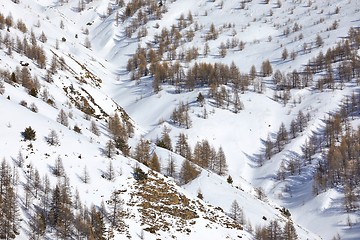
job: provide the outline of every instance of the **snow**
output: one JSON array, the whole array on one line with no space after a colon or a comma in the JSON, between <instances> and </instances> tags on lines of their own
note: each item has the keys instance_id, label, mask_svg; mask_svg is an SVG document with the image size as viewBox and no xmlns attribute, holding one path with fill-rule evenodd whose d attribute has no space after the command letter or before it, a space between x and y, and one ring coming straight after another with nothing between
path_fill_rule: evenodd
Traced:
<instances>
[{"instance_id":1,"label":"snow","mask_svg":"<svg viewBox=\"0 0 360 240\"><path fill-rule=\"evenodd\" d=\"M242 72L248 72L253 64L259 72L262 60L269 59L274 69L289 71L302 68L311 57L331 46L346 34L350 26L358 26L359 14L359 1L315 1L311 7L306 7L307 2L299 3L284 1L281 8L275 8L275 0L268 5L255 1L248 3L245 10L239 10L239 3L232 1L224 1L223 9L219 7L220 2L183 0L168 3L168 12L163 15L163 20L150 21L146 26L149 35L141 41L125 38L125 26L128 22L114 26L114 14L104 18L109 1L95 1L87 5L86 10L80 13L74 11L77 0L59 7L54 0L23 0L19 5L7 0L0 3L1 11L5 16L11 12L14 19L24 19L38 37L43 30L48 38L48 43L42 44L50 62L53 51L64 59L79 77L85 72L76 62L80 62L103 81L100 87L89 84L81 84L67 71L55 75L54 85L41 81L53 97L56 107L52 107L38 98L30 97L22 88L5 84L5 94L0 97L0 113L5 117L0 119L2 157L8 160L14 159L20 150L26 157L25 165L32 163L43 175L50 174L49 168L60 155L73 189L78 189L81 197L89 204L93 203L97 205L108 198L113 190L133 184L131 172L137 161L117 155L112 161L101 154L107 140L106 122L102 120L97 121L101 130L101 136L97 137L88 130L90 122L84 118L84 114L70 104L62 88L72 86L77 90L84 89L95 99L97 104L109 115L113 114L118 105L124 108L135 124L135 138L129 141L134 146L141 136L153 141L160 136L164 126L170 127L173 145L178 134L184 132L188 137L190 146L194 146L197 141L207 139L216 149L221 146L225 152L230 174L235 182L231 185L226 182L226 176L221 177L204 170L198 178L178 190L195 199L199 188L204 196L204 203L220 207L227 213L233 200L237 200L253 227L268 224L262 218L286 220L276 208L289 208L301 239L330 239L338 233L344 239L359 239L358 213L347 214L341 207L343 196L338 189L331 189L315 197L312 193L312 178L315 166L308 166L300 176L293 176L280 183L275 177L282 160L288 161L291 154L301 154L301 146L312 133L323 126L323 120L328 114L337 110L344 96L351 95L354 88L350 85L341 90L319 92L311 88L291 91L292 98L286 106L273 100L273 90L269 88L262 94L249 91L239 96L245 107L238 115L227 109L218 109L208 100L205 105L209 115L207 119L199 117L204 109L195 102L200 91L206 95L208 89L198 89L192 92L174 93L174 87L165 85L157 95L152 92L151 79L145 77L139 81L131 81L125 70L128 58L134 53L139 44L143 46L165 27L170 28L183 13L185 18L190 10L196 22L203 26L191 43L184 43L184 49L195 46L202 52L204 37L211 23L215 23L217 29L222 29L219 39L209 41L210 55L197 61L230 63L234 61ZM283 151L264 163L260 168L254 160L264 149L264 142L268 136L276 133L282 122L289 129L291 120L295 118L299 110L310 113L311 119L305 132L289 143ZM228 236L237 237L233 231L221 228L224 232L205 228L206 222L199 221L191 236L178 235L178 239L224 239ZM171 125L170 115L180 101L190 103L192 124L190 130ZM218 45L230 38L232 29L222 28L226 23L235 23L236 37L247 43L243 51L231 49L224 59L218 57ZM31 74L40 78L45 75L45 70L39 70L30 60L15 53L11 57L0 50L0 67L14 71L20 60L30 62ZM56 122L56 118L60 109L73 113L74 118L70 120L70 129L76 124L83 130L81 135ZM29 126L36 130L37 140L33 142L33 153L27 149L29 143L21 140L21 132ZM102 172L106 170L109 160L113 163L118 175L113 183L100 177ZM60 136L61 146L49 146L44 139L53 128ZM294 61L280 61L281 53L284 47L298 53ZM303 29L284 38L283 32L286 27L292 28L296 21ZM36 104L40 112L34 113L18 104L22 100ZM262 187L267 194L267 202L260 201L255 196L255 187ZM163 149L155 148L164 166L171 153ZM90 175L90 184L81 183L80 177L86 165ZM323 48L316 48L312 45L319 32L325 42ZM138 222L129 222L132 236L138 236ZM332 31L326 31L336 18L339 22L339 29ZM302 53L303 42L313 47L310 54ZM183 158L174 154L177 168L180 169ZM83 46L87 36L91 40L92 46L89 50ZM66 38L66 42L59 41L59 50L55 49L56 40L61 40L62 36ZM243 238L252 239L252 234L244 230ZM352 228L347 226L348 215L355 224ZM340 7L340 15L332 14L336 6ZM153 235L145 232L145 239L156 239ZM91 35L85 36L82 32L86 27ZM162 232L159 237L166 239L170 236ZM305 37L301 40L294 40L301 33ZM61 19L65 26L64 30L59 28ZM354 119L353 126L359 125L359 119ZM52 184L56 184L57 178L51 177ZM38 20L42 23L40 28L35 27ZM160 25L159 29L154 28L156 21ZM17 35L22 34L17 30L11 29ZM315 23L323 17L323 23ZM271 9L274 16L268 16ZM27 239L21 234L19 239ZM291 192L285 191L290 186ZM300 103L292 103L301 99Z\"/></svg>"}]
</instances>

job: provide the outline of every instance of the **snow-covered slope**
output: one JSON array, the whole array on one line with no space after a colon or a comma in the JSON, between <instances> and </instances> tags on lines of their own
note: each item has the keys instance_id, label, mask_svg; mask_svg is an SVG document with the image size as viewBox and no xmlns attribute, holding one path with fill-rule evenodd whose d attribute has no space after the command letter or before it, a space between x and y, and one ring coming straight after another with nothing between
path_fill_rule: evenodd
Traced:
<instances>
[{"instance_id":1,"label":"snow-covered slope","mask_svg":"<svg viewBox=\"0 0 360 240\"><path fill-rule=\"evenodd\" d=\"M139 16L137 12L134 16L120 20L126 14L128 1L105 1L5 0L0 3L0 12L6 17L11 15L14 22L12 27L0 29L2 40L8 36L14 38L14 49L10 52L5 43L0 46L0 69L10 73L23 70L20 61L30 63L26 67L32 76L38 78L40 91L37 97L30 96L21 84L6 81L4 94L0 95L1 112L3 116L0 120L0 142L1 156L12 166L17 166L20 151L25 160L22 167L16 167L19 174L18 189L21 223L19 239L28 239L31 219L41 201L34 198L31 206L25 206L25 187L29 177L29 168L37 169L42 177L49 175L52 187L62 181L52 173L56 160L61 157L73 196L77 190L82 201L89 208L93 204L103 211L102 202L106 202L106 209L111 213L110 199L113 192L119 190L124 201L124 229L115 232L115 239L122 239L126 236L136 239L235 239L239 237L250 239L259 234L258 229L267 225L273 220L278 220L283 228L288 219L280 210L289 208L299 239L330 239L339 235L343 239L356 239L360 237L358 230L358 212L347 212L342 208L343 196L341 187L328 190L314 197L312 188L316 163L301 167L301 173L287 176L279 181L278 173L281 166L301 157L303 144L315 132L324 128L324 120L338 109L344 98L358 90L354 79L340 88L319 90L315 84L325 73L314 74L314 84L301 89L293 88L287 104L275 100L276 91L270 75L263 78L261 69L264 61L269 59L274 72L278 69L282 72L303 71L306 64L347 36L350 27L358 27L360 2L354 0L338 1L265 1L261 0L243 1L192 1L188 0L162 1L162 15L158 18L151 14L147 5L141 8L149 17L147 22L133 28L135 32L129 36L130 26ZM199 57L189 61L179 60L185 72L197 62L235 64L243 74L248 74L254 65L258 76L240 95L243 108L237 115L230 106L217 107L213 98L206 97L203 106L196 101L200 93L207 96L211 86L201 86L192 91L183 90L178 93L177 87L167 83L162 85L160 92L154 93L152 75L142 76L137 80L131 80L133 74L127 71L128 60L133 57L138 47L159 49L154 37L161 35L163 29L179 29L184 37L190 29L195 31L191 41L183 37L180 45L175 51L179 55L194 47L198 49ZM198 141L208 140L215 149L223 148L228 166L227 174L220 176L207 169L201 169L199 176L187 184L178 187L178 174L185 159L177 154L156 146L155 142L163 133L165 126L168 130L174 147L180 133L186 134L192 150ZM108 158L106 152L107 144L111 135L108 130L108 118L116 112L129 117L135 133L128 139L132 155L140 139L151 141L151 153L157 153L162 169L159 175L150 173L146 184L137 182L133 177L134 169L139 165L146 173L149 169L135 160L120 153ZM299 110L309 117L307 127L268 160L263 159L267 137L274 137L282 123L289 129L292 121L297 118ZM47 41L37 43L46 55L46 68L40 68L38 63L17 50L16 37L31 39L31 30L38 40L44 31ZM192 126L188 129L172 123L171 115L180 102L189 103ZM244 212L246 222L242 230L227 216L235 199ZM156 189L161 198L180 199L172 203L142 196L144 186ZM54 57L67 63L52 74L52 81L45 81ZM168 206L195 214L185 221L181 215L166 213ZM29 126L36 131L36 141L25 141L21 134ZM176 178L166 177L169 157L175 160ZM58 134L60 144L53 146L48 144L47 139L52 129ZM70 117L68 127L59 123L58 116L61 109ZM212 23L218 32L218 38L205 41ZM220 45L227 42L239 42L227 48L226 55L222 57L219 51ZM28 30L25 34L14 26L22 18ZM116 177L110 181L105 177L111 162ZM178 24L182 18L188 18L190 12L193 18L185 27ZM99 127L100 135L95 135L90 129L92 120ZM49 226L45 235L51 238L55 233ZM146 29L146 36L138 37L138 29ZM105 217L106 227L111 229L111 217ZM292 56L282 60L284 49ZM164 53L164 62L175 63ZM263 191L267 196L259 200L259 191ZM319 35L324 42L318 46L316 40ZM84 172L90 176L88 182L84 183ZM206 43L209 48L208 54L203 54ZM230 174L233 180L231 185L226 180ZM199 190L203 196L203 201L197 198ZM38 111L30 111L33 102ZM81 129L81 133L74 131L75 125ZM240 41L244 43L244 48L240 49ZM255 86L262 84L262 91Z\"/></svg>"}]
</instances>

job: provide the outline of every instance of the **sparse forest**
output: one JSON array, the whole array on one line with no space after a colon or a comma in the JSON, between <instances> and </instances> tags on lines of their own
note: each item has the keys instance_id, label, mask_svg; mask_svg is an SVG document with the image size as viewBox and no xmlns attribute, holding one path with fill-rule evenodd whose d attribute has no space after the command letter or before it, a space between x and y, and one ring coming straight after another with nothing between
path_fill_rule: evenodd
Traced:
<instances>
[{"instance_id":1,"label":"sparse forest","mask_svg":"<svg viewBox=\"0 0 360 240\"><path fill-rule=\"evenodd\" d=\"M16 239L20 237L32 239L73 239L162 238L182 238L201 234L218 239L222 237L266 240L277 239L358 238L358 211L360 207L360 129L358 125L360 104L360 30L358 23L359 4L355 0L320 2L303 0L281 1L223 1L129 0L99 1L87 0L67 1L4 0L0 12L0 99L3 116L0 120L0 145L2 161L0 165L0 239ZM335 211L340 220L318 221L324 216L333 216ZM309 214L307 209L317 209Z\"/></svg>"}]
</instances>

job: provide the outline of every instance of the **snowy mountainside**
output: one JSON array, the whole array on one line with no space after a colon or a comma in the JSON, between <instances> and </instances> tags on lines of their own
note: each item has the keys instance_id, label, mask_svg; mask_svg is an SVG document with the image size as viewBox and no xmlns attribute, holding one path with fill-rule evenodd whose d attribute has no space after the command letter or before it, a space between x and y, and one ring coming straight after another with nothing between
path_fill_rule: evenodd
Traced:
<instances>
[{"instance_id":1,"label":"snowy mountainside","mask_svg":"<svg viewBox=\"0 0 360 240\"><path fill-rule=\"evenodd\" d=\"M41 211L44 192L33 198L36 187L30 188L33 172L38 169L43 179L48 174L55 195L55 186L68 187L74 200L77 193L88 211L94 204L104 224L103 233L106 237L142 239L238 239L269 239L269 231L286 232L288 223L294 223L298 239L358 238L358 210L347 212L342 206L344 195L342 186L327 189L314 196L313 189L317 167L325 157L327 149L316 153L311 164L297 165L299 174L290 174L294 161L302 159L304 144L317 132L321 132L329 116L339 110L345 99L358 90L356 77L344 83L337 76L337 60L333 63L335 87L318 87L328 73L324 68L314 73L313 83L283 91L273 81L276 69L287 75L295 70L302 74L316 61L316 57L347 38L350 27L358 28L359 3L353 0L341 1L196 1L135 1L7 0L0 3L3 19L13 20L13 24L4 23L0 29L0 66L4 92L0 97L3 114L0 143L4 159L17 170L19 177L17 185L19 213L22 220L16 238L22 239L48 237L75 238L76 234L89 238L96 236L74 224L65 230L66 223L55 225L52 213L39 219L46 219L46 227L34 223ZM221 105L216 97L221 88L232 97L233 81L217 86L205 83L192 86L188 77L197 63L236 65L240 69L239 78L249 83L239 91L242 107L237 110L233 104L235 100L225 100ZM169 133L175 150L179 134L185 134L190 148L195 151L197 143L206 140L217 150L223 149L228 167L226 174L218 175L211 169L200 168L202 164L156 145L165 132ZM282 123L289 130L294 119L298 119L300 111L308 118L305 128L268 159L266 155L267 138L276 139L278 130ZM159 157L160 174L153 174L142 160L135 160L138 143L142 141L150 146L146 153ZM128 146L114 139L118 149L113 149L109 145L114 134L109 128L115 111L119 114L127 133ZM186 103L191 124L187 126L176 123L173 118L175 108L179 108ZM167 67L157 63L168 64L169 69L180 63L179 79L173 79L169 74L158 82L156 70ZM183 165L189 160L196 164L197 177L183 183ZM71 210L74 217L94 217L94 212L73 209L65 204L62 209ZM122 205L116 224L111 213L119 191ZM235 199L244 215L240 225L234 221L233 204ZM134 171L140 167L149 174L145 182L134 180ZM36 131L36 139L24 140L27 126ZM46 61L26 50L24 38L36 53L44 53ZM60 158L66 173L60 176L54 173ZM52 131L58 134L59 144L48 144ZM59 117L62 109L68 117L68 123L64 126ZM264 73L266 59L272 64L271 74ZM174 175L169 177L169 164L173 160ZM189 213L191 217L178 214L178 208ZM202 103L198 101L200 92L206 98ZM26 84L28 72L34 80ZM152 59L151 49L160 54ZM28 30L21 30L21 18ZM285 164L284 178L279 175ZM227 181L228 175L232 177L232 184ZM95 135L94 123L99 130ZM30 234L35 227L37 233Z\"/></svg>"},{"instance_id":2,"label":"snowy mountainside","mask_svg":"<svg viewBox=\"0 0 360 240\"><path fill-rule=\"evenodd\" d=\"M135 191L138 185L142 187L144 183L136 183L133 176L134 167L138 164L133 159L117 156L109 158L104 155L105 142L107 138L106 123L100 120L98 122L101 133L100 137L89 131L91 121L84 119L84 113L73 107L69 108L70 103L61 107L72 114L68 127L62 125L56 120L59 110L36 98L31 97L21 89L5 84L6 94L10 99L1 95L1 104L3 113L9 112L9 116L0 121L3 128L1 142L3 157L3 163L7 162L10 166L14 166L19 178L18 190L19 194L19 216L22 221L16 239L37 238L41 236L55 237L53 230L49 226L45 233L35 236L30 233L34 230L30 226L35 209L41 206L43 196L39 193L38 197L22 194L27 183L38 173L42 183L48 177L51 186L61 185L63 181L69 181L69 188L74 201L83 201L85 207L89 208L93 205L100 207L102 203L106 203L101 211L112 212L110 200L113 192L124 191L121 195L123 217L124 225L114 227L114 239L121 239L126 236L131 238L143 235L148 239L154 239L158 238L167 239L171 236L179 238L194 238L212 233L209 238L217 239L227 236L235 240L238 235L247 238L251 238L250 234L241 230L241 226L235 223L221 211L208 206L203 203L196 203L196 208L190 203L172 203L172 207L181 211L182 204L189 209L190 217L183 219L177 215L171 217L171 213L161 217L168 222L163 226L158 225L156 221L145 221L138 205L152 201L137 199L144 191ZM173 198L180 198L187 202L193 201L194 197L186 198L189 193L184 192L171 181L165 181L160 177L151 176L148 181L157 181L151 186L152 194L162 193L166 186L172 191L167 194ZM30 126L36 131L35 141L25 141L22 136L25 129ZM26 107L19 105L20 100L36 104L38 112L33 112ZM53 129L57 134L57 144L49 146L48 139ZM59 158L64 172L60 177L53 174L58 165ZM81 129L81 133L77 133L72 128L76 125ZM108 178L110 165L113 177L110 181ZM152 215L160 215L161 211L156 208ZM169 207L169 203L158 204L158 207ZM140 230L145 228L152 229L150 234ZM110 225L106 224L107 234L110 234ZM74 211L74 215L82 213L79 209ZM55 106L61 106L61 103L56 100ZM170 230L164 231L168 225L172 226ZM162 180L162 185L156 183ZM59 238L65 238L59 234ZM144 170L148 169L143 165ZM65 94L61 93L65 99Z\"/></svg>"}]
</instances>

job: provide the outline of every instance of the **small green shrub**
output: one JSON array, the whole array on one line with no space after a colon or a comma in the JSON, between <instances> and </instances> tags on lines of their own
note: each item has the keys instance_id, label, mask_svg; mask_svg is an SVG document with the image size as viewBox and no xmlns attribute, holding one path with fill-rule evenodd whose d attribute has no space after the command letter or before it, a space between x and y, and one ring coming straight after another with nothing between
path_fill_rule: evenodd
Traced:
<instances>
[{"instance_id":1,"label":"small green shrub","mask_svg":"<svg viewBox=\"0 0 360 240\"><path fill-rule=\"evenodd\" d=\"M30 126L26 128L25 129L23 133L23 136L25 140L29 140L31 141L36 139L36 134L35 130L33 130Z\"/></svg>"},{"instance_id":2,"label":"small green shrub","mask_svg":"<svg viewBox=\"0 0 360 240\"><path fill-rule=\"evenodd\" d=\"M147 175L140 167L136 167L134 170L133 177L134 175L135 180L140 181L147 179Z\"/></svg>"}]
</instances>

